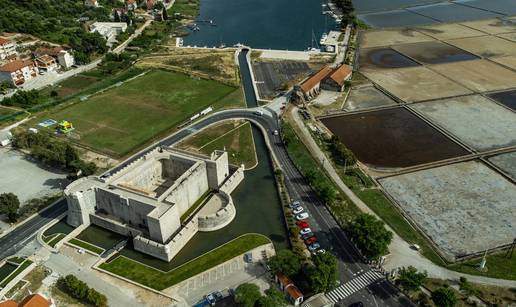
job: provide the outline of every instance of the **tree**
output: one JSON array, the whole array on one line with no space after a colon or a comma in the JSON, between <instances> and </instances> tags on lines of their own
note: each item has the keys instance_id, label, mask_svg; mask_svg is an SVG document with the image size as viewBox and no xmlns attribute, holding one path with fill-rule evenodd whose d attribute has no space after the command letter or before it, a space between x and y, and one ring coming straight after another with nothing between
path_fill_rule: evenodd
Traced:
<instances>
[{"instance_id":1,"label":"tree","mask_svg":"<svg viewBox=\"0 0 516 307\"><path fill-rule=\"evenodd\" d=\"M259 307L282 307L287 306L287 301L286 303L285 297L283 293L277 289L272 287L265 291L266 295L259 298L255 304Z\"/></svg>"},{"instance_id":2,"label":"tree","mask_svg":"<svg viewBox=\"0 0 516 307\"><path fill-rule=\"evenodd\" d=\"M317 293L324 292L328 291L332 289L336 286L337 274L337 261L335 256L331 252L327 252L323 254L318 254L313 257L312 258L314 265L308 268L308 273L311 284L312 290Z\"/></svg>"},{"instance_id":3,"label":"tree","mask_svg":"<svg viewBox=\"0 0 516 307\"><path fill-rule=\"evenodd\" d=\"M427 272L418 272L416 268L412 266L406 267L408 268L403 267L399 272L398 282L402 288L406 291L414 291L418 290L423 285L427 278Z\"/></svg>"},{"instance_id":4,"label":"tree","mask_svg":"<svg viewBox=\"0 0 516 307\"><path fill-rule=\"evenodd\" d=\"M392 240L393 234L385 228L384 223L370 214L362 213L356 217L352 223L348 226L347 231L350 236L365 256L372 259L377 258L388 251L388 246Z\"/></svg>"},{"instance_id":5,"label":"tree","mask_svg":"<svg viewBox=\"0 0 516 307\"><path fill-rule=\"evenodd\" d=\"M301 260L297 254L287 249L285 249L280 251L274 256L270 259L268 263L272 271L276 273L280 272L288 276L293 276L297 274L301 268Z\"/></svg>"},{"instance_id":6,"label":"tree","mask_svg":"<svg viewBox=\"0 0 516 307\"><path fill-rule=\"evenodd\" d=\"M18 209L19 209L20 203L18 198L15 194L11 193L2 193L4 194L0 194L0 214L6 214L10 222L16 222Z\"/></svg>"},{"instance_id":7,"label":"tree","mask_svg":"<svg viewBox=\"0 0 516 307\"><path fill-rule=\"evenodd\" d=\"M253 307L257 301L261 296L261 294L258 286L254 284L249 283L245 283L238 286L235 291L235 302L241 306L248 307Z\"/></svg>"},{"instance_id":8,"label":"tree","mask_svg":"<svg viewBox=\"0 0 516 307\"><path fill-rule=\"evenodd\" d=\"M451 307L455 306L457 302L457 298L454 292L451 288L447 287L442 287L432 292L431 298L432 300L437 306L442 307Z\"/></svg>"},{"instance_id":9,"label":"tree","mask_svg":"<svg viewBox=\"0 0 516 307\"><path fill-rule=\"evenodd\" d=\"M168 20L169 16L168 18L168 13L166 8L163 8L162 13L162 18L164 21Z\"/></svg>"}]
</instances>

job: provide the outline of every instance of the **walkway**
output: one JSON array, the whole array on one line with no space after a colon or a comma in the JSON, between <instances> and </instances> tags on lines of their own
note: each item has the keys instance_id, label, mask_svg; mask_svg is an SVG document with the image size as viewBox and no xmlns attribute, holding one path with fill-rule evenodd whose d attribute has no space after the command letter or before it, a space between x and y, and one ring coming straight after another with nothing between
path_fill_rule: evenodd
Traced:
<instances>
[{"instance_id":1,"label":"walkway","mask_svg":"<svg viewBox=\"0 0 516 307\"><path fill-rule=\"evenodd\" d=\"M387 223L385 227L393 233L393 239L389 248L390 252L383 266L388 271L405 266L413 266L422 271L426 270L430 277L445 279L458 279L462 276L466 277L469 281L475 283L507 287L516 287L516 281L491 278L460 273L441 267L435 264L410 247L410 244L403 240ZM304 124L296 108L292 108L290 112L290 117L297 130L302 133L301 137L310 152L322 165L327 174L356 206L363 212L373 215L380 219L382 219L373 211L346 186L335 170L332 163L326 156L315 142L307 128Z\"/></svg>"}]
</instances>

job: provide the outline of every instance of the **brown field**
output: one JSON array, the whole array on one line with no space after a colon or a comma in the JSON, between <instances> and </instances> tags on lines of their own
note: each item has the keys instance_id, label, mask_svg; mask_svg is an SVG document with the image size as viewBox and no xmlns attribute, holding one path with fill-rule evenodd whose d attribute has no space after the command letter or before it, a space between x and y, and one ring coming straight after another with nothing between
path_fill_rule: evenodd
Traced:
<instances>
[{"instance_id":1,"label":"brown field","mask_svg":"<svg viewBox=\"0 0 516 307\"><path fill-rule=\"evenodd\" d=\"M516 43L494 36L484 36L482 37L464 38L460 39L448 40L447 43L470 52L479 56L486 57L502 56L511 55L516 55Z\"/></svg>"},{"instance_id":2,"label":"brown field","mask_svg":"<svg viewBox=\"0 0 516 307\"><path fill-rule=\"evenodd\" d=\"M511 41L516 42L516 31L515 33L511 33L501 34L497 35L497 36Z\"/></svg>"},{"instance_id":3,"label":"brown field","mask_svg":"<svg viewBox=\"0 0 516 307\"><path fill-rule=\"evenodd\" d=\"M500 90L509 88L516 87L516 73L499 65L486 60L476 60L474 61L468 61L451 63L431 66L431 69L472 90L479 92Z\"/></svg>"},{"instance_id":4,"label":"brown field","mask_svg":"<svg viewBox=\"0 0 516 307\"><path fill-rule=\"evenodd\" d=\"M489 19L487 20L483 20L467 22L462 22L463 25L491 34L498 34L503 33L516 32L516 24L505 22L501 20L497 19Z\"/></svg>"},{"instance_id":5,"label":"brown field","mask_svg":"<svg viewBox=\"0 0 516 307\"><path fill-rule=\"evenodd\" d=\"M386 30L382 31L371 31L366 33L362 38L361 47L364 48L376 47L394 45L399 44L421 42L435 40L431 37L423 34L413 30Z\"/></svg>"},{"instance_id":6,"label":"brown field","mask_svg":"<svg viewBox=\"0 0 516 307\"><path fill-rule=\"evenodd\" d=\"M411 68L391 69L386 69L379 71L375 71L363 72L368 78L399 98L407 102L413 102L432 99L448 97L471 93L471 91L460 85L448 79L425 67L409 67ZM469 61L461 63L471 63ZM445 64L444 66L453 64Z\"/></svg>"},{"instance_id":7,"label":"brown field","mask_svg":"<svg viewBox=\"0 0 516 307\"><path fill-rule=\"evenodd\" d=\"M507 56L492 58L490 60L505 66L512 69L516 70L516 56L512 55L514 56Z\"/></svg>"},{"instance_id":8,"label":"brown field","mask_svg":"<svg viewBox=\"0 0 516 307\"><path fill-rule=\"evenodd\" d=\"M414 28L418 31L422 33L441 40L460 38L478 36L485 35L484 33L458 24L438 24L436 25Z\"/></svg>"}]
</instances>

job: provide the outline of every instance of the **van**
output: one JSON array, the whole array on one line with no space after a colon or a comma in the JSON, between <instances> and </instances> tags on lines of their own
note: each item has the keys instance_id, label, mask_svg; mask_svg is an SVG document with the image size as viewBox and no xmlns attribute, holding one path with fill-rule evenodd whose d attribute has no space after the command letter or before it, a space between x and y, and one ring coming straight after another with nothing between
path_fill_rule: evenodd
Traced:
<instances>
[{"instance_id":1,"label":"van","mask_svg":"<svg viewBox=\"0 0 516 307\"><path fill-rule=\"evenodd\" d=\"M262 116L263 115L263 111L261 110L256 110L254 113L257 115Z\"/></svg>"}]
</instances>

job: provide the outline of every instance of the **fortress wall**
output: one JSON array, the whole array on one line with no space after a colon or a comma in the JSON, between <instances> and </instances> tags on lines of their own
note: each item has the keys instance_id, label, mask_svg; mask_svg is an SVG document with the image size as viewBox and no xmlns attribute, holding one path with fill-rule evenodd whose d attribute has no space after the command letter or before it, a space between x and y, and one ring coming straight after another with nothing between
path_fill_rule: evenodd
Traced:
<instances>
[{"instance_id":1,"label":"fortress wall","mask_svg":"<svg viewBox=\"0 0 516 307\"><path fill-rule=\"evenodd\" d=\"M243 167L239 167L223 184L220 188L220 192L221 191L228 194L228 195L232 193L235 188L244 180L244 169Z\"/></svg>"},{"instance_id":2,"label":"fortress wall","mask_svg":"<svg viewBox=\"0 0 516 307\"><path fill-rule=\"evenodd\" d=\"M171 156L166 159L161 160L163 171L163 176L165 176L174 179L174 180L178 178L183 174L197 162L194 160L189 160L185 158L176 156L169 155Z\"/></svg>"},{"instance_id":3,"label":"fortress wall","mask_svg":"<svg viewBox=\"0 0 516 307\"><path fill-rule=\"evenodd\" d=\"M96 193L97 199L97 208L107 212L107 214L115 216L127 223L138 225L139 224L146 224L147 215L154 209L154 206L132 199L124 198L113 192L99 188Z\"/></svg>"},{"instance_id":4,"label":"fortress wall","mask_svg":"<svg viewBox=\"0 0 516 307\"><path fill-rule=\"evenodd\" d=\"M213 214L203 216L199 215L197 216L199 231L206 232L218 230L226 226L235 218L236 214L236 209L233 203L231 196L225 193L219 193L218 196L222 197L224 202L226 203L225 206L215 213Z\"/></svg>"},{"instance_id":5,"label":"fortress wall","mask_svg":"<svg viewBox=\"0 0 516 307\"><path fill-rule=\"evenodd\" d=\"M96 202L95 191L92 189L81 192L77 192L70 194L66 194L67 202L68 206L67 223L72 226L77 227L83 224L87 226L90 224L90 220L89 215L95 211L95 206Z\"/></svg>"},{"instance_id":6,"label":"fortress wall","mask_svg":"<svg viewBox=\"0 0 516 307\"><path fill-rule=\"evenodd\" d=\"M92 214L90 217L91 223L98 226L103 228L121 235L130 237L132 236L136 236L141 234L141 231L128 227L125 225L116 222L116 221Z\"/></svg>"},{"instance_id":7,"label":"fortress wall","mask_svg":"<svg viewBox=\"0 0 516 307\"><path fill-rule=\"evenodd\" d=\"M166 210L163 212L153 212L152 215L147 217L147 221L149 230L149 234L150 238L158 242L163 243L169 240L169 239L181 226L180 219L180 215L178 211L178 206L174 205L167 208L168 209L158 208L154 210Z\"/></svg>"},{"instance_id":8,"label":"fortress wall","mask_svg":"<svg viewBox=\"0 0 516 307\"><path fill-rule=\"evenodd\" d=\"M133 243L135 250L148 254L157 258L168 262L179 252L198 231L198 225L196 219L192 219L192 221L183 227L183 228L171 241L166 244L163 244L138 236L133 239Z\"/></svg>"},{"instance_id":9,"label":"fortress wall","mask_svg":"<svg viewBox=\"0 0 516 307\"><path fill-rule=\"evenodd\" d=\"M205 163L200 162L177 180L170 192L170 196L165 200L178 206L178 214L181 215L185 212L209 189L207 176L206 165Z\"/></svg>"},{"instance_id":10,"label":"fortress wall","mask_svg":"<svg viewBox=\"0 0 516 307\"><path fill-rule=\"evenodd\" d=\"M224 181L229 174L229 167L228 156L227 152L217 151L212 154L213 158L215 154L220 156L215 156L216 158L212 160L205 160L207 167L208 183L210 188L218 190L220 186Z\"/></svg>"}]
</instances>

